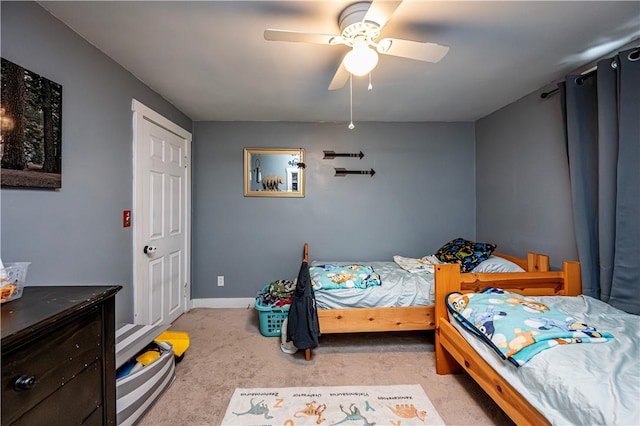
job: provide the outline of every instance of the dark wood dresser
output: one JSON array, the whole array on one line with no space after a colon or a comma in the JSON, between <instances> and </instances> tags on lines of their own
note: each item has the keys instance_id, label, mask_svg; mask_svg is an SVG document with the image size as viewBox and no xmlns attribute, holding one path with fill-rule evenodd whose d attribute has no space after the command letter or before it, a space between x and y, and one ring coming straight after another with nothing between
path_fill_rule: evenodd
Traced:
<instances>
[{"instance_id":1,"label":"dark wood dresser","mask_svg":"<svg viewBox=\"0 0 640 426\"><path fill-rule=\"evenodd\" d=\"M21 298L1 305L1 352L2 356L1 425L112 425L116 425L115 340L115 296L121 286L54 286L48 287L25 287Z\"/></svg>"}]
</instances>

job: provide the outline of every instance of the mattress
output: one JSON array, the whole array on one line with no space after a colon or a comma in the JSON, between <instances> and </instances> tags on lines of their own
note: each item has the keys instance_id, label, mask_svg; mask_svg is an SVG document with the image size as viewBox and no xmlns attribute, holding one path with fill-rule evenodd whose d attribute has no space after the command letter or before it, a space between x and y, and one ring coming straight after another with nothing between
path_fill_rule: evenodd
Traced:
<instances>
[{"instance_id":1,"label":"mattress","mask_svg":"<svg viewBox=\"0 0 640 426\"><path fill-rule=\"evenodd\" d=\"M640 317L620 311L601 301L587 296L569 297L553 296L532 297L532 299L569 314L578 320L614 335L614 339L606 343L561 345L541 352L520 368L500 359L495 352L456 321L451 318L451 323L486 361L542 414L553 424L561 425L572 424L595 425L640 425L640 356Z\"/></svg>"},{"instance_id":2,"label":"mattress","mask_svg":"<svg viewBox=\"0 0 640 426\"><path fill-rule=\"evenodd\" d=\"M312 261L310 266L326 264L333 264L344 265L357 263L371 266L380 276L381 285L362 289L357 288L322 290L315 291L316 304L318 309L362 308L385 307L427 306L433 304L434 298L434 274L425 272L413 273L406 271L392 261L351 262L319 261Z\"/></svg>"}]
</instances>

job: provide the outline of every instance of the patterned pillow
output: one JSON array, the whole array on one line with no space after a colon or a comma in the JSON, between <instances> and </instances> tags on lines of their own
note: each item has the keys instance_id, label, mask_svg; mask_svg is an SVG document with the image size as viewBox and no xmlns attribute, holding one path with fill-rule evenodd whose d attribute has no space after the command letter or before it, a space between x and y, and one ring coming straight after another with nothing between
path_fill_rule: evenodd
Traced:
<instances>
[{"instance_id":1,"label":"patterned pillow","mask_svg":"<svg viewBox=\"0 0 640 426\"><path fill-rule=\"evenodd\" d=\"M448 263L459 263L461 266L461 271L465 273L469 272L482 262L488 259L496 248L495 244L480 243L463 239L464 238L456 238L443 246L433 254L441 261Z\"/></svg>"}]
</instances>

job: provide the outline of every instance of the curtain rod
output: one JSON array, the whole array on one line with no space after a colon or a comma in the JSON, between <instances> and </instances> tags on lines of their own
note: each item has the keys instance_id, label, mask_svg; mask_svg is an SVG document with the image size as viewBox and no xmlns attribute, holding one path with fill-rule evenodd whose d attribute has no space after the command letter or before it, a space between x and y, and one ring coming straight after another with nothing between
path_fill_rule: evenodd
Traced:
<instances>
[{"instance_id":1,"label":"curtain rod","mask_svg":"<svg viewBox=\"0 0 640 426\"><path fill-rule=\"evenodd\" d=\"M595 75L596 70L597 72L597 67L593 67L593 68L587 70L583 72L580 76L576 78L576 83L580 85L581 84L587 79ZM543 92L540 96L540 98L545 99L559 92L559 87L554 89L547 92Z\"/></svg>"},{"instance_id":2,"label":"curtain rod","mask_svg":"<svg viewBox=\"0 0 640 426\"><path fill-rule=\"evenodd\" d=\"M640 51L640 45L638 45L638 38L637 38L631 42L620 47L618 51L630 49L635 50L629 54L629 59L633 55L637 57ZM584 80L594 75L597 70L597 64L591 68L581 73L581 74L576 80L577 84L582 84ZM556 88L547 92L543 92L540 96L540 98L545 99L559 92L559 88ZM610 64L612 68L618 68L617 59L615 57Z\"/></svg>"},{"instance_id":3,"label":"curtain rod","mask_svg":"<svg viewBox=\"0 0 640 426\"><path fill-rule=\"evenodd\" d=\"M560 90L557 88L554 89L547 92L543 92L540 96L540 98L545 99L557 93Z\"/></svg>"}]
</instances>

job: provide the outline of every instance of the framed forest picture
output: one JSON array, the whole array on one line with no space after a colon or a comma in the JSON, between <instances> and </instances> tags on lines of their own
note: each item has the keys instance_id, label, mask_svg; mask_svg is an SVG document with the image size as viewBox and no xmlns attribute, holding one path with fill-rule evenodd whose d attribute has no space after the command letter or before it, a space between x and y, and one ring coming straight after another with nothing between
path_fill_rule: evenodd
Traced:
<instances>
[{"instance_id":1,"label":"framed forest picture","mask_svg":"<svg viewBox=\"0 0 640 426\"><path fill-rule=\"evenodd\" d=\"M35 188L61 188L62 86L3 58L1 58L1 67L0 143L1 166L0 175L2 187Z\"/></svg>"}]
</instances>

